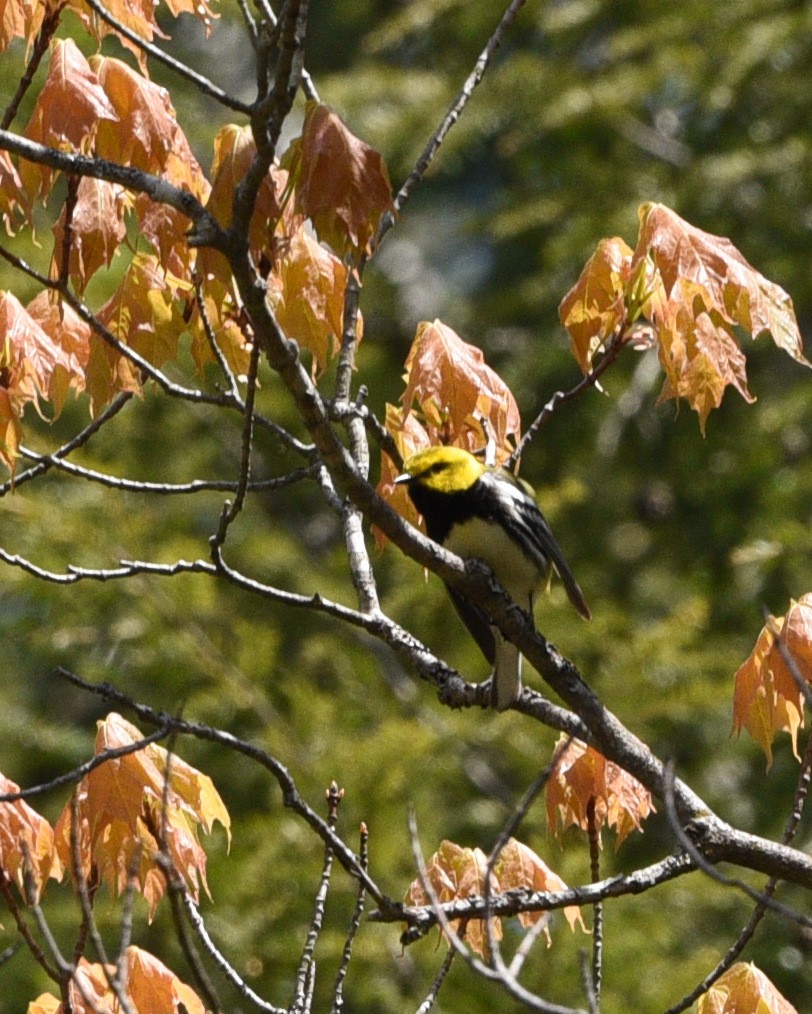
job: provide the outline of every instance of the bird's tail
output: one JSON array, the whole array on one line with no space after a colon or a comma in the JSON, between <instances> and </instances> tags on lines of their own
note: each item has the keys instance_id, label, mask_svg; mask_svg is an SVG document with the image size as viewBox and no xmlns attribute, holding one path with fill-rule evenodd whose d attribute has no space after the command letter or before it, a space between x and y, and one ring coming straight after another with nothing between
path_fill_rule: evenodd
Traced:
<instances>
[{"instance_id":1,"label":"bird's tail","mask_svg":"<svg viewBox=\"0 0 812 1014\"><path fill-rule=\"evenodd\" d=\"M522 666L522 656L517 647L505 638L499 630L494 627L495 651L494 669L491 684L491 706L497 710L502 711L511 706L521 696L522 684L521 672Z\"/></svg>"}]
</instances>

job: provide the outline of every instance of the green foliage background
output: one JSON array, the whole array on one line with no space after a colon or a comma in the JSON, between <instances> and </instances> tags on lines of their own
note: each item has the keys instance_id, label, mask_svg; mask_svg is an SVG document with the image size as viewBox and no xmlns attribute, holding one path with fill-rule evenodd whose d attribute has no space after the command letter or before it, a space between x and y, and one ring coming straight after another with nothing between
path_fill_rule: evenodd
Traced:
<instances>
[{"instance_id":1,"label":"green foliage background","mask_svg":"<svg viewBox=\"0 0 812 1014\"><path fill-rule=\"evenodd\" d=\"M808 5L766 0L727 4L564 0L527 4L483 84L364 281L365 336L356 380L368 385L376 413L400 396L402 363L418 321L439 317L481 349L512 387L528 425L553 392L579 379L555 308L599 238L617 233L634 243L638 203L660 200L702 229L729 236L756 267L791 293L804 331L811 309L812 143L809 131L810 15ZM730 739L732 676L761 627L763 606L780 615L810 582L810 400L807 374L763 339L747 349L754 407L728 396L701 439L694 414L656 401L661 379L653 357L627 354L605 379L606 396L592 393L558 410L522 462L593 609L589 626L571 613L559 589L539 610L539 627L572 657L608 705L726 817L748 830L778 837L790 805L798 765L782 741L771 772L750 742ZM88 757L100 706L53 677L57 664L117 686L141 700L248 736L279 757L315 806L333 778L347 790L338 827L351 843L361 820L369 824L372 871L387 892L400 897L414 875L405 817L413 806L427 854L444 838L488 850L505 817L550 753L554 736L514 715L451 714L382 647L328 620L263 602L199 577L57 587L5 568L0 592L0 770L24 785L47 779ZM313 0L308 65L324 98L387 160L395 187L403 180L498 20L494 4L445 0L336 4ZM212 775L234 818L234 846L214 835L205 916L215 938L258 992L287 1004L322 862L314 838L283 809L277 787L241 758L185 741L180 754ZM223 497L159 498L119 494L54 476L0 501L2 545L46 567L109 566L119 559L205 558ZM607 907L604 1012L661 1011L692 987L721 956L750 912L745 899L698 876ZM189 409L150 392L89 445L80 462L131 478L180 480L236 474L240 423ZM233 562L279 586L352 602L341 533L313 487L255 497L227 547ZM364 925L348 980L348 1010L393 1013L417 1009L444 954L431 940L401 952L397 926ZM440 587L390 548L375 560L385 609L474 679L486 676L484 665L445 603ZM168 25L185 59L249 98L252 72L235 4L226 4L209 43L191 21ZM801 1011L812 988L807 936L770 916L747 954ZM553 947L530 960L527 984L558 1003L581 1004L576 953L589 944L557 921ZM337 871L319 951L319 988L328 996L353 898L353 885ZM589 879L586 844L568 834L563 851L546 831L538 804L521 835L572 884ZM156 68L204 165L222 113ZM605 842L606 873L656 860L674 846L661 813L617 852ZM436 1010L475 1013L509 1001L461 967L453 969ZM0 1012L18 1012L48 984L22 952L0 971ZM135 939L189 979L164 909L150 927L139 907ZM51 428L31 414L27 444L50 449L85 423L87 406L78 402ZM79 917L67 889L53 885L45 899L61 942L70 951ZM260 440L256 474L274 476L298 464L276 445ZM295 426L290 405L272 377L263 377L264 410ZM17 46L0 63L4 106L19 79L23 51ZM113 942L121 912L101 896L98 909ZM27 285L0 267L0 284L27 299ZM53 794L39 808L54 818L66 797ZM16 936L6 915L0 949ZM809 845L808 821L797 844Z\"/></svg>"}]
</instances>

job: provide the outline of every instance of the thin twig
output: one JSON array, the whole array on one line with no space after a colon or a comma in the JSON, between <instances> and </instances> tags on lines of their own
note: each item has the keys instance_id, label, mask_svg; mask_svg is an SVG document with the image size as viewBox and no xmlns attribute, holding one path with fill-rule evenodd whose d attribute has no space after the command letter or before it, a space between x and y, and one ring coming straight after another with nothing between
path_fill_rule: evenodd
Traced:
<instances>
[{"instance_id":1,"label":"thin twig","mask_svg":"<svg viewBox=\"0 0 812 1014\"><path fill-rule=\"evenodd\" d=\"M603 955L603 902L599 900L593 906L592 958L590 982L597 1003L600 997L602 977ZM600 829L596 817L595 796L590 796L586 809L587 825L590 860L590 871L592 883L600 882L600 856L601 852Z\"/></svg>"},{"instance_id":2,"label":"thin twig","mask_svg":"<svg viewBox=\"0 0 812 1014\"><path fill-rule=\"evenodd\" d=\"M330 1014L341 1014L344 1008L343 995L343 987L350 963L354 941L361 924L365 905L366 893L363 883L359 883L355 906L345 941L340 962L335 977L333 991L333 999ZM360 830L360 837L359 858L362 866L368 870L369 855L368 850L369 833L366 824L362 822Z\"/></svg>"},{"instance_id":3,"label":"thin twig","mask_svg":"<svg viewBox=\"0 0 812 1014\"><path fill-rule=\"evenodd\" d=\"M415 189L421 181L447 135L458 119L484 75L520 10L524 6L525 0L512 0L504 12L497 26L480 55L474 68L471 72L403 184L395 199L395 205L398 212L402 211ZM388 216L382 221L378 237L378 243L393 224L394 220L392 216Z\"/></svg>"},{"instance_id":4,"label":"thin twig","mask_svg":"<svg viewBox=\"0 0 812 1014\"><path fill-rule=\"evenodd\" d=\"M161 63L196 86L200 92L232 110L250 115L251 106L234 97L229 95L204 76L171 56L127 27L112 15L99 0L85 0L95 13L117 33L129 41L144 53Z\"/></svg>"}]
</instances>

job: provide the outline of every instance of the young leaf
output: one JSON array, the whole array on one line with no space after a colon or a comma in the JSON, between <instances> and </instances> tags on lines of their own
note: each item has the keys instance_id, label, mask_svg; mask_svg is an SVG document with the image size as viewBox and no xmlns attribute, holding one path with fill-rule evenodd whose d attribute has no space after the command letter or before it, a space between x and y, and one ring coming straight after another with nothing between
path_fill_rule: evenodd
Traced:
<instances>
[{"instance_id":1,"label":"young leaf","mask_svg":"<svg viewBox=\"0 0 812 1014\"><path fill-rule=\"evenodd\" d=\"M347 283L348 269L337 257L314 240L303 227L283 246L281 254L268 279L269 295L277 320L287 335L313 354L312 371L315 378L320 375L339 348L343 327L344 295ZM359 317L359 328L363 325Z\"/></svg>"},{"instance_id":2,"label":"young leaf","mask_svg":"<svg viewBox=\"0 0 812 1014\"><path fill-rule=\"evenodd\" d=\"M387 430L393 438L403 461L418 450L431 446L431 439L428 432L414 413L404 414L402 407L387 404L385 424ZM394 481L400 471L387 454L381 453L380 476L377 491L398 513L415 526L419 525L421 520L403 484L395 485ZM377 527L373 528L376 546L380 551L386 544L387 540Z\"/></svg>"},{"instance_id":3,"label":"young leaf","mask_svg":"<svg viewBox=\"0 0 812 1014\"><path fill-rule=\"evenodd\" d=\"M120 186L83 176L78 184L76 201L71 218L71 243L69 263L70 277L79 292L83 292L89 280L100 268L109 266L119 246L126 236L125 214L132 202L128 193ZM53 272L57 277L61 270L65 221L65 208L53 228L55 240Z\"/></svg>"},{"instance_id":4,"label":"young leaf","mask_svg":"<svg viewBox=\"0 0 812 1014\"><path fill-rule=\"evenodd\" d=\"M395 210L386 166L380 154L352 134L334 111L325 105L307 102L301 138L292 144L282 161L283 167L289 169L295 181L296 208L312 221L320 240L327 242L339 256L357 256L369 252L371 240L377 233L382 217Z\"/></svg>"},{"instance_id":5,"label":"young leaf","mask_svg":"<svg viewBox=\"0 0 812 1014\"><path fill-rule=\"evenodd\" d=\"M601 239L594 253L587 262L575 286L566 294L559 307L559 314L562 324L570 334L573 354L584 373L588 373L594 355L621 328L628 318L626 302L628 285L631 274L632 249L620 238Z\"/></svg>"},{"instance_id":6,"label":"young leaf","mask_svg":"<svg viewBox=\"0 0 812 1014\"><path fill-rule=\"evenodd\" d=\"M202 203L207 199L210 187L177 120L168 92L132 69L119 60L98 55L91 57L89 63L115 112L116 118L100 125L97 141L97 154L102 157L167 177L176 186L185 187Z\"/></svg>"},{"instance_id":7,"label":"young leaf","mask_svg":"<svg viewBox=\"0 0 812 1014\"><path fill-rule=\"evenodd\" d=\"M32 885L34 890L34 900L38 902L49 877L59 880L64 872L54 848L54 833L49 823L35 811L23 800L18 801L0 803L0 868L7 879L17 884L23 899L28 900L28 885ZM11 794L19 791L19 786L0 773L0 794Z\"/></svg>"},{"instance_id":8,"label":"young leaf","mask_svg":"<svg viewBox=\"0 0 812 1014\"><path fill-rule=\"evenodd\" d=\"M89 63L72 40L55 40L52 46L49 72L25 131L25 136L31 140L57 149L78 152L87 152L102 124L115 123L118 117ZM20 170L20 176L30 197L47 197L52 185L53 169L23 160Z\"/></svg>"},{"instance_id":9,"label":"young leaf","mask_svg":"<svg viewBox=\"0 0 812 1014\"><path fill-rule=\"evenodd\" d=\"M772 742L776 732L785 731L790 735L793 752L797 758L797 732L803 721L803 696L775 639L780 636L799 673L808 683L812 683L812 594L808 593L792 603L785 617L770 617L760 633L751 654L735 673L733 728L738 736L744 727L764 750L769 767L772 763Z\"/></svg>"},{"instance_id":10,"label":"young leaf","mask_svg":"<svg viewBox=\"0 0 812 1014\"><path fill-rule=\"evenodd\" d=\"M699 1000L697 1006L697 1014L769 1014L798 1014L795 1007L787 1001L762 971L756 965L739 962L730 967Z\"/></svg>"},{"instance_id":11,"label":"young leaf","mask_svg":"<svg viewBox=\"0 0 812 1014\"><path fill-rule=\"evenodd\" d=\"M78 787L80 845L85 877L89 876L92 865L114 894L124 891L135 861L135 884L147 900L151 919L167 885L155 859L162 844L191 895L197 900L201 883L206 890L206 857L198 838L199 826L208 834L216 820L229 830L230 818L210 779L161 747L150 745L143 749L103 763L86 776ZM137 729L114 712L99 724L94 753L135 743L142 737ZM73 808L68 802L56 825L57 851L67 867L71 864L70 828Z\"/></svg>"},{"instance_id":12,"label":"young leaf","mask_svg":"<svg viewBox=\"0 0 812 1014\"><path fill-rule=\"evenodd\" d=\"M0 332L4 337L4 343L0 351L0 366L2 370L2 385L9 397L11 410L19 417L25 404L42 400L51 403L55 412L61 409L67 388L72 384L80 389L84 379L84 368L76 356L59 346L19 302L13 294L0 291Z\"/></svg>"},{"instance_id":13,"label":"young leaf","mask_svg":"<svg viewBox=\"0 0 812 1014\"><path fill-rule=\"evenodd\" d=\"M707 233L691 225L664 205L648 203L640 207L640 229L633 265L651 255L664 283L667 297L672 297L678 282L695 282L706 294L705 311L715 310L724 315L729 323L741 326L755 338L768 331L778 346L803 365L810 365L804 357L802 341L791 299L785 291L755 270L728 239Z\"/></svg>"},{"instance_id":14,"label":"young leaf","mask_svg":"<svg viewBox=\"0 0 812 1014\"><path fill-rule=\"evenodd\" d=\"M436 898L440 903L464 899L471 896L480 896L484 893L487 858L481 849L465 848L445 839L427 863L425 874ZM487 952L487 939L483 920L454 920L449 925L458 935L464 930L465 939L476 953L484 957ZM410 905L432 905L432 899L418 878L411 884L406 896L406 903ZM502 937L501 919L492 919L493 938L499 941ZM500 889L495 876L492 881L492 892L496 893Z\"/></svg>"},{"instance_id":15,"label":"young leaf","mask_svg":"<svg viewBox=\"0 0 812 1014\"><path fill-rule=\"evenodd\" d=\"M68 358L69 368L65 368L61 361L56 363L49 387L49 395L54 417L60 415L69 387L78 392L84 391L91 333L89 325L68 305L60 301L53 292L43 291L28 304L26 311L30 317Z\"/></svg>"},{"instance_id":16,"label":"young leaf","mask_svg":"<svg viewBox=\"0 0 812 1014\"><path fill-rule=\"evenodd\" d=\"M37 0L4 0L0 5L0 53L5 51L14 38L26 38L30 43L40 28L45 10L45 4Z\"/></svg>"},{"instance_id":17,"label":"young leaf","mask_svg":"<svg viewBox=\"0 0 812 1014\"><path fill-rule=\"evenodd\" d=\"M25 190L19 175L7 151L0 151L0 216L9 235L13 235L19 225L33 225L31 200Z\"/></svg>"},{"instance_id":18,"label":"young leaf","mask_svg":"<svg viewBox=\"0 0 812 1014\"><path fill-rule=\"evenodd\" d=\"M180 337L187 328L176 297L181 293L186 294L191 290L191 284L166 273L154 255L138 253L134 256L113 296L99 311L98 318L116 337L158 368L177 356Z\"/></svg>"},{"instance_id":19,"label":"young leaf","mask_svg":"<svg viewBox=\"0 0 812 1014\"><path fill-rule=\"evenodd\" d=\"M119 982L126 983L126 992L133 1014L161 1014L185 1010L189 1014L205 1014L205 1007L195 992L178 978L161 962L151 954L135 946L130 946L125 950ZM80 957L76 970L68 988L71 1014L99 1014L120 1009L119 1002L109 983L115 969L89 963L86 959ZM28 1014L66 1014L65 1008L50 994L43 994L28 1007Z\"/></svg>"},{"instance_id":20,"label":"young leaf","mask_svg":"<svg viewBox=\"0 0 812 1014\"><path fill-rule=\"evenodd\" d=\"M588 808L590 800L594 801L595 820L600 842L600 832L603 825L616 828L617 848L633 829L642 831L642 822L655 808L650 794L639 782L613 762L579 740L573 740L559 757L546 789L546 804L549 830L558 836L570 823L586 831L589 825Z\"/></svg>"},{"instance_id":21,"label":"young leaf","mask_svg":"<svg viewBox=\"0 0 812 1014\"><path fill-rule=\"evenodd\" d=\"M481 418L485 419L496 445L497 464L504 461L512 451L511 438L519 438L521 424L518 406L508 387L486 363L480 349L463 341L451 328L437 320L418 324L415 337L406 361L407 383L402 399L406 415L418 408L433 443L447 443L462 446L471 451L480 450L484 445Z\"/></svg>"},{"instance_id":22,"label":"young leaf","mask_svg":"<svg viewBox=\"0 0 812 1014\"><path fill-rule=\"evenodd\" d=\"M501 853L497 867L500 890L505 891L516 889L526 890L534 892L554 892L566 890L567 885L532 849L515 839L510 838ZM579 906L568 906L563 910L572 931L579 924L584 933L588 932L584 924ZM541 912L525 912L518 915L520 923L527 928L542 919L547 919L549 914ZM551 941L548 929L545 925L545 935L549 946Z\"/></svg>"}]
</instances>

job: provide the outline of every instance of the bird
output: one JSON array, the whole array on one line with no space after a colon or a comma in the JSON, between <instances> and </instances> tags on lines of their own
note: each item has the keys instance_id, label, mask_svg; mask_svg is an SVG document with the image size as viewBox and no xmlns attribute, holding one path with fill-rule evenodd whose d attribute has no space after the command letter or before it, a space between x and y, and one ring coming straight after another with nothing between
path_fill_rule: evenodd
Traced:
<instances>
[{"instance_id":1,"label":"bird","mask_svg":"<svg viewBox=\"0 0 812 1014\"><path fill-rule=\"evenodd\" d=\"M513 601L533 619L534 596L540 587L549 585L553 569L557 572L575 609L587 620L591 615L586 600L537 504L532 487L504 468L489 466L463 448L442 445L420 450L404 460L402 473L395 478L395 484L404 485L415 508L422 515L429 538L464 559L477 558L488 566ZM457 590L445 585L455 609L493 669L491 684L491 706L500 711L510 707L522 693L522 655L480 608L467 601Z\"/></svg>"}]
</instances>

